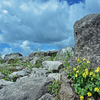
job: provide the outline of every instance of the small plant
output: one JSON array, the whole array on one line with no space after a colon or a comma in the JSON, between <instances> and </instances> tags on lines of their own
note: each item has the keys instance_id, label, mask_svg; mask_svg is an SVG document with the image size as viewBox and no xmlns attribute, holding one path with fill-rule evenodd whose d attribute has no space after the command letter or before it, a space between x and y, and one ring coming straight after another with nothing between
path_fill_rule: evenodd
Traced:
<instances>
[{"instance_id":1,"label":"small plant","mask_svg":"<svg viewBox=\"0 0 100 100\"><path fill-rule=\"evenodd\" d=\"M51 73L53 73L52 69L50 72Z\"/></svg>"},{"instance_id":2,"label":"small plant","mask_svg":"<svg viewBox=\"0 0 100 100\"><path fill-rule=\"evenodd\" d=\"M31 72L32 70L32 64L26 67L30 68Z\"/></svg>"},{"instance_id":3,"label":"small plant","mask_svg":"<svg viewBox=\"0 0 100 100\"><path fill-rule=\"evenodd\" d=\"M41 64L39 60L34 66L36 67L34 68L38 68L41 67Z\"/></svg>"},{"instance_id":4,"label":"small plant","mask_svg":"<svg viewBox=\"0 0 100 100\"><path fill-rule=\"evenodd\" d=\"M54 61L53 60L56 55L55 54L53 55L49 58L50 61Z\"/></svg>"},{"instance_id":5,"label":"small plant","mask_svg":"<svg viewBox=\"0 0 100 100\"><path fill-rule=\"evenodd\" d=\"M1 58L2 54L0 52L0 59L2 59L2 56Z\"/></svg>"},{"instance_id":6,"label":"small plant","mask_svg":"<svg viewBox=\"0 0 100 100\"><path fill-rule=\"evenodd\" d=\"M56 100L58 100L59 91L61 83L58 79L57 82L55 79L52 84L48 86L48 91L51 91L51 93L56 95Z\"/></svg>"},{"instance_id":7,"label":"small plant","mask_svg":"<svg viewBox=\"0 0 100 100\"><path fill-rule=\"evenodd\" d=\"M72 56L72 52L71 54L68 50L66 50L67 54L67 56L64 61L64 65L66 69L68 68L69 64L68 62Z\"/></svg>"},{"instance_id":8,"label":"small plant","mask_svg":"<svg viewBox=\"0 0 100 100\"><path fill-rule=\"evenodd\" d=\"M69 70L68 78L71 78L73 80L74 84L74 88L76 93L80 96L80 100L84 100L86 97L91 98L91 97L98 98L96 97L100 96L100 67L96 67L98 68L95 70L91 69L90 66L90 61L88 61L88 60L84 58L85 59L78 58L77 61L78 66L75 68L74 66L73 70Z\"/></svg>"}]
</instances>

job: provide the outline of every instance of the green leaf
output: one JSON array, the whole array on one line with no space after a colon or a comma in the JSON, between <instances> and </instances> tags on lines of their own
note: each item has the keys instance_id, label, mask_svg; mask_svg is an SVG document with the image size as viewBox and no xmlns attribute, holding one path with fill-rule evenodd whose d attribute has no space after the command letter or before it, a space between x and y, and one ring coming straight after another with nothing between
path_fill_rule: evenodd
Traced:
<instances>
[{"instance_id":1,"label":"green leaf","mask_svg":"<svg viewBox=\"0 0 100 100\"><path fill-rule=\"evenodd\" d=\"M89 89L92 93L93 88L91 87L89 87Z\"/></svg>"}]
</instances>

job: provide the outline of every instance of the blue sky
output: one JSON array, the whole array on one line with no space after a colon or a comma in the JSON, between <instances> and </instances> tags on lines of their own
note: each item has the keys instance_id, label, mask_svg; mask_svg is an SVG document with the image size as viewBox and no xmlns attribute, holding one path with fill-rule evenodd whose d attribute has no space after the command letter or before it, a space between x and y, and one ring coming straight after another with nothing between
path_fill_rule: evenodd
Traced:
<instances>
[{"instance_id":1,"label":"blue sky","mask_svg":"<svg viewBox=\"0 0 100 100\"><path fill-rule=\"evenodd\" d=\"M0 3L0 52L2 55L3 58L5 54L7 54L17 52L21 53L24 56L26 56L30 54L35 51L35 48L39 47L39 50L42 51L55 50L59 50L66 47L74 47L75 40L74 39L74 33L73 26L75 22L83 17L88 14L96 13L100 13L100 0L1 0Z\"/></svg>"}]
</instances>

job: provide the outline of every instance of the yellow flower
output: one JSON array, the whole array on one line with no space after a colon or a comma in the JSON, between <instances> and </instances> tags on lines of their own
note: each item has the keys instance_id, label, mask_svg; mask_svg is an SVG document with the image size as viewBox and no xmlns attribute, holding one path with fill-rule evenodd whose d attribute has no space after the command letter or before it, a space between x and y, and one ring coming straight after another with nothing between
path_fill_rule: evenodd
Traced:
<instances>
[{"instance_id":1,"label":"yellow flower","mask_svg":"<svg viewBox=\"0 0 100 100\"><path fill-rule=\"evenodd\" d=\"M99 79L100 81L100 78Z\"/></svg>"},{"instance_id":2,"label":"yellow flower","mask_svg":"<svg viewBox=\"0 0 100 100\"><path fill-rule=\"evenodd\" d=\"M94 90L97 92L99 92L99 88L97 87L96 86Z\"/></svg>"},{"instance_id":3,"label":"yellow flower","mask_svg":"<svg viewBox=\"0 0 100 100\"><path fill-rule=\"evenodd\" d=\"M93 74L93 77L95 77L95 74Z\"/></svg>"},{"instance_id":4,"label":"yellow flower","mask_svg":"<svg viewBox=\"0 0 100 100\"><path fill-rule=\"evenodd\" d=\"M93 95L89 92L86 94L89 96Z\"/></svg>"},{"instance_id":5,"label":"yellow flower","mask_svg":"<svg viewBox=\"0 0 100 100\"><path fill-rule=\"evenodd\" d=\"M80 66L77 66L78 69Z\"/></svg>"},{"instance_id":6,"label":"yellow flower","mask_svg":"<svg viewBox=\"0 0 100 100\"><path fill-rule=\"evenodd\" d=\"M83 61L87 60L85 59L84 57Z\"/></svg>"},{"instance_id":7,"label":"yellow flower","mask_svg":"<svg viewBox=\"0 0 100 100\"><path fill-rule=\"evenodd\" d=\"M96 69L95 72L99 72L99 69Z\"/></svg>"},{"instance_id":8,"label":"yellow flower","mask_svg":"<svg viewBox=\"0 0 100 100\"><path fill-rule=\"evenodd\" d=\"M97 70L100 70L100 67L97 67Z\"/></svg>"},{"instance_id":9,"label":"yellow flower","mask_svg":"<svg viewBox=\"0 0 100 100\"><path fill-rule=\"evenodd\" d=\"M93 75L93 72L90 72L90 75Z\"/></svg>"},{"instance_id":10,"label":"yellow flower","mask_svg":"<svg viewBox=\"0 0 100 100\"><path fill-rule=\"evenodd\" d=\"M77 60L78 61L80 61L79 57Z\"/></svg>"},{"instance_id":11,"label":"yellow flower","mask_svg":"<svg viewBox=\"0 0 100 100\"><path fill-rule=\"evenodd\" d=\"M75 72L78 73L80 71L78 70Z\"/></svg>"},{"instance_id":12,"label":"yellow flower","mask_svg":"<svg viewBox=\"0 0 100 100\"><path fill-rule=\"evenodd\" d=\"M86 73L81 74L84 76L82 77L86 77Z\"/></svg>"},{"instance_id":13,"label":"yellow flower","mask_svg":"<svg viewBox=\"0 0 100 100\"><path fill-rule=\"evenodd\" d=\"M84 97L82 96L80 96L80 100L84 100Z\"/></svg>"},{"instance_id":14,"label":"yellow flower","mask_svg":"<svg viewBox=\"0 0 100 100\"><path fill-rule=\"evenodd\" d=\"M75 74L75 78L76 77L79 75Z\"/></svg>"},{"instance_id":15,"label":"yellow flower","mask_svg":"<svg viewBox=\"0 0 100 100\"><path fill-rule=\"evenodd\" d=\"M88 71L84 72L87 74L85 75L88 75Z\"/></svg>"},{"instance_id":16,"label":"yellow flower","mask_svg":"<svg viewBox=\"0 0 100 100\"><path fill-rule=\"evenodd\" d=\"M88 71L87 67L85 70L86 71Z\"/></svg>"},{"instance_id":17,"label":"yellow flower","mask_svg":"<svg viewBox=\"0 0 100 100\"><path fill-rule=\"evenodd\" d=\"M90 63L90 61L87 61L87 63Z\"/></svg>"},{"instance_id":18,"label":"yellow flower","mask_svg":"<svg viewBox=\"0 0 100 100\"><path fill-rule=\"evenodd\" d=\"M76 71L76 68L73 68L74 71Z\"/></svg>"}]
</instances>

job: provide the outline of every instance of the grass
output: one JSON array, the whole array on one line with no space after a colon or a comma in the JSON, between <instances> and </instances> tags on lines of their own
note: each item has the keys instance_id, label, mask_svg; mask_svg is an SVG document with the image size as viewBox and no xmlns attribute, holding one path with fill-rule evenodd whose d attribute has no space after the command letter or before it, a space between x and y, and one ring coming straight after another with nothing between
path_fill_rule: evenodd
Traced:
<instances>
[{"instance_id":1,"label":"grass","mask_svg":"<svg viewBox=\"0 0 100 100\"><path fill-rule=\"evenodd\" d=\"M54 79L53 83L46 87L49 89L47 90L52 92L50 93L55 95L55 100L59 100L59 96L58 98L59 94L60 87L61 85L61 83L58 79L57 81L55 80Z\"/></svg>"},{"instance_id":2,"label":"grass","mask_svg":"<svg viewBox=\"0 0 100 100\"><path fill-rule=\"evenodd\" d=\"M28 62L22 62L20 63L16 57L15 60L12 60L8 62L10 63L1 67L0 68L0 72L5 75L5 78L2 79L9 80L10 80L9 75L14 72L17 71L16 66L22 66L23 68L27 67L31 69L32 72L32 65L28 63L30 62L26 61ZM16 77L15 75L14 79Z\"/></svg>"}]
</instances>

